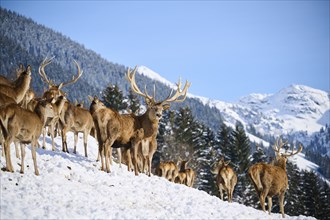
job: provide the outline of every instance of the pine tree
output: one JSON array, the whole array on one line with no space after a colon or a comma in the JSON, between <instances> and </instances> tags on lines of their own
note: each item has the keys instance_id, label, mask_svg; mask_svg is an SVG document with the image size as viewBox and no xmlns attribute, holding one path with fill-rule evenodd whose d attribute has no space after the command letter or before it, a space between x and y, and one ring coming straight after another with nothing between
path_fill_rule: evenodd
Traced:
<instances>
[{"instance_id":1,"label":"pine tree","mask_svg":"<svg viewBox=\"0 0 330 220\"><path fill-rule=\"evenodd\" d=\"M302 178L303 184L303 189L304 193L303 194L302 202L304 206L304 212L303 214L308 216L312 216L316 217L317 215L321 214L320 211L319 203L320 199L320 191L318 187L317 180L317 175L313 172L308 171L304 171L303 174Z\"/></svg>"},{"instance_id":2,"label":"pine tree","mask_svg":"<svg viewBox=\"0 0 330 220\"><path fill-rule=\"evenodd\" d=\"M319 207L320 211L319 211L317 216L315 216L316 218L321 219L330 219L329 215L330 211L330 188L326 181L320 180L319 179L320 192L320 196Z\"/></svg>"},{"instance_id":3,"label":"pine tree","mask_svg":"<svg viewBox=\"0 0 330 220\"><path fill-rule=\"evenodd\" d=\"M238 177L238 181L235 189L237 196L238 201L246 205L250 201L253 196L252 194L254 193L252 185L251 185L247 175L246 175L248 168L250 164L250 142L246 134L242 125L237 122L235 129L232 133L233 137L232 156L232 162L235 166L237 173Z\"/></svg>"},{"instance_id":4,"label":"pine tree","mask_svg":"<svg viewBox=\"0 0 330 220\"><path fill-rule=\"evenodd\" d=\"M108 107L117 111L119 111L126 110L128 106L127 102L124 101L124 97L122 92L117 85L113 85L109 84L107 88L103 91L102 96L102 100L104 104Z\"/></svg>"},{"instance_id":5,"label":"pine tree","mask_svg":"<svg viewBox=\"0 0 330 220\"><path fill-rule=\"evenodd\" d=\"M288 161L286 166L288 179L289 188L288 189L285 196L285 213L289 215L296 216L302 214L304 210L302 205L301 204L302 198L301 191L302 191L300 183L301 181L301 176L298 166Z\"/></svg>"},{"instance_id":6,"label":"pine tree","mask_svg":"<svg viewBox=\"0 0 330 220\"><path fill-rule=\"evenodd\" d=\"M216 145L218 150L219 148L220 150L221 151L216 153L219 155L221 155L220 154L225 157L226 160L230 160L232 157L233 156L231 152L232 145L233 139L231 131L232 130L223 123L220 128L217 134Z\"/></svg>"},{"instance_id":7,"label":"pine tree","mask_svg":"<svg viewBox=\"0 0 330 220\"><path fill-rule=\"evenodd\" d=\"M141 105L137 95L134 93L132 89L129 89L129 93L127 97L128 99L128 106L132 113L137 113L140 108Z\"/></svg>"},{"instance_id":8,"label":"pine tree","mask_svg":"<svg viewBox=\"0 0 330 220\"><path fill-rule=\"evenodd\" d=\"M199 175L198 183L198 188L205 191L210 194L214 194L218 191L217 190L213 184L214 178L210 171L211 169L211 165L214 158L212 158L212 150L214 149L215 145L215 138L213 133L210 128L207 127L202 124L200 124L195 128L197 128L196 132L201 132L201 135L197 136L194 136L194 145L196 150L195 154L195 158L198 158L198 169L197 171Z\"/></svg>"}]
</instances>

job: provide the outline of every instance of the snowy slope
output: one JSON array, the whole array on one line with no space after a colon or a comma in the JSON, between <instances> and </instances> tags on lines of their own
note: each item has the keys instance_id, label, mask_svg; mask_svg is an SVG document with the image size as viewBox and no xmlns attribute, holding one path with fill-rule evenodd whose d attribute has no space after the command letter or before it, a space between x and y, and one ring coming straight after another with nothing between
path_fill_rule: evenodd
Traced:
<instances>
[{"instance_id":1,"label":"snowy slope","mask_svg":"<svg viewBox=\"0 0 330 220\"><path fill-rule=\"evenodd\" d=\"M1 184L1 196L0 201L1 219L111 219L280 219L280 214L273 214L269 215L261 211L234 202L230 204L204 192L181 185L175 184L156 176L148 177L142 174L136 176L131 172L127 172L125 165L121 168L115 163L111 168L112 172L108 174L100 171L100 164L95 161L97 153L97 144L93 138L89 138L88 158L83 157L82 137L79 135L78 154L66 154L59 151L61 144L60 138L55 139L58 151L52 153L49 138L47 138L47 150L37 149L37 158L40 176L35 176L30 151L28 146L25 159L26 165L24 176L19 173L19 160L15 158L14 148L11 149L12 153L13 165L15 169L15 173L0 172ZM295 217L286 216L286 219L315 219L310 217L301 216ZM68 146L73 146L73 135L69 133ZM1 167L4 167L5 161L1 156Z\"/></svg>"}]
</instances>

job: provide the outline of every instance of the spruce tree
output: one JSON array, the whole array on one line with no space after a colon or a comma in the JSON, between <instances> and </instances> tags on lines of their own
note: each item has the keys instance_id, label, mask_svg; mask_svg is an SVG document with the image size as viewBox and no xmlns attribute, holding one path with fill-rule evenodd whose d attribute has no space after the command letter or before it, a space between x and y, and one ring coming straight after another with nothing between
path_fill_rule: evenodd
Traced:
<instances>
[{"instance_id":1,"label":"spruce tree","mask_svg":"<svg viewBox=\"0 0 330 220\"><path fill-rule=\"evenodd\" d=\"M302 196L301 192L303 191L300 184L301 180L301 174L299 168L294 164L289 161L288 161L286 166L288 179L289 188L286 192L285 199L285 213L289 215L296 216L298 216L303 213L304 210L302 204L301 206Z\"/></svg>"},{"instance_id":2,"label":"spruce tree","mask_svg":"<svg viewBox=\"0 0 330 220\"><path fill-rule=\"evenodd\" d=\"M132 89L130 87L129 92L129 93L127 97L128 99L128 106L132 113L138 113L138 112L140 109L141 104L140 103L138 96L134 93Z\"/></svg>"},{"instance_id":3,"label":"spruce tree","mask_svg":"<svg viewBox=\"0 0 330 220\"><path fill-rule=\"evenodd\" d=\"M110 108L117 111L122 111L127 109L128 105L126 101L124 101L124 97L122 92L117 85L113 85L109 84L102 94L102 100L105 105Z\"/></svg>"},{"instance_id":4,"label":"spruce tree","mask_svg":"<svg viewBox=\"0 0 330 220\"><path fill-rule=\"evenodd\" d=\"M254 193L252 185L251 186L247 175L247 171L249 167L250 163L250 142L244 130L243 126L239 123L236 123L235 129L232 133L233 137L232 157L231 159L236 169L238 177L238 181L235 190L237 193L237 200L242 203L245 204L249 203L249 199L253 197L252 193Z\"/></svg>"},{"instance_id":5,"label":"spruce tree","mask_svg":"<svg viewBox=\"0 0 330 220\"><path fill-rule=\"evenodd\" d=\"M217 149L220 149L220 152L217 152L218 155L220 155L224 156L225 160L231 160L232 156L232 149L231 151L233 139L231 131L232 130L223 123L218 131L216 141Z\"/></svg>"}]
</instances>

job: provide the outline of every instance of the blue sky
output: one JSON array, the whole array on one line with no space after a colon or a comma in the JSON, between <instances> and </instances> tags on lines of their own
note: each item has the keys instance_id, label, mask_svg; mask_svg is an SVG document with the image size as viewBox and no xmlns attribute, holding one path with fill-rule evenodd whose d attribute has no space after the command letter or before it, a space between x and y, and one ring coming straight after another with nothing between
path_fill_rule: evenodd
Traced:
<instances>
[{"instance_id":1,"label":"blue sky","mask_svg":"<svg viewBox=\"0 0 330 220\"><path fill-rule=\"evenodd\" d=\"M330 91L329 66L329 1L155 1L15 1L1 0L1 7L9 9L31 18L38 23L58 31L99 54L110 61L132 67L136 65L144 65L155 71L172 82L177 82L179 76L192 82L190 93L224 101L237 101L240 97L253 93L274 93L292 84L302 84L326 91Z\"/></svg>"}]
</instances>

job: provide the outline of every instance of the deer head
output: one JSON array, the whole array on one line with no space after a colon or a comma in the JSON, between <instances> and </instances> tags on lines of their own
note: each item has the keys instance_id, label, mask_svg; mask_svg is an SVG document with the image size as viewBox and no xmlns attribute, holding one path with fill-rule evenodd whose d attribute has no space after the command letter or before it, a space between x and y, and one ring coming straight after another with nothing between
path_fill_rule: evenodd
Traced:
<instances>
[{"instance_id":1,"label":"deer head","mask_svg":"<svg viewBox=\"0 0 330 220\"><path fill-rule=\"evenodd\" d=\"M300 143L299 148L296 152L292 147L292 152L290 153L282 153L280 152L282 148L282 147L287 145L287 141L285 142L282 141L282 139L277 139L275 144L273 145L273 149L275 153L275 158L273 162L274 165L282 168L285 170L286 170L286 166L287 158L295 155L301 152L303 148L301 144Z\"/></svg>"},{"instance_id":2,"label":"deer head","mask_svg":"<svg viewBox=\"0 0 330 220\"><path fill-rule=\"evenodd\" d=\"M153 96L150 96L147 92L146 85L144 92L141 92L141 91L138 87L135 80L135 76L137 68L137 65L132 72L129 67L127 72L126 77L130 84L133 92L145 98L145 101L147 105L148 109L148 116L150 120L155 121L159 121L162 116L163 109L164 110L166 110L170 108L170 103L175 102L182 102L186 99L187 91L191 84L187 80L186 82L183 89L181 90L182 83L180 78L177 85L177 89L174 95L172 95L173 91L173 89L170 93L164 100L160 101L156 101L155 97L156 95L156 89L154 85L154 92Z\"/></svg>"}]
</instances>

